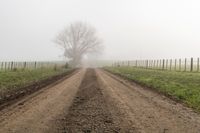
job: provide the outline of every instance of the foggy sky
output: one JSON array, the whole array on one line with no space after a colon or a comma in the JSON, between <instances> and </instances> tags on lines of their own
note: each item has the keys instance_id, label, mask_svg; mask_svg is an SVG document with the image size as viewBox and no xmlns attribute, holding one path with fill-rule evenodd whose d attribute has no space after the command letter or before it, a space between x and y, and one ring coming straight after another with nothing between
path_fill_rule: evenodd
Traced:
<instances>
[{"instance_id":1,"label":"foggy sky","mask_svg":"<svg viewBox=\"0 0 200 133\"><path fill-rule=\"evenodd\" d=\"M7 60L58 60L63 59L61 50L53 41L57 33L69 24L76 21L81 21L89 23L95 27L96 27L99 34L99 37L103 39L105 49L103 55L98 58L105 59L138 59L169 58L200 57L200 0L0 0L0 61Z\"/></svg>"}]
</instances>

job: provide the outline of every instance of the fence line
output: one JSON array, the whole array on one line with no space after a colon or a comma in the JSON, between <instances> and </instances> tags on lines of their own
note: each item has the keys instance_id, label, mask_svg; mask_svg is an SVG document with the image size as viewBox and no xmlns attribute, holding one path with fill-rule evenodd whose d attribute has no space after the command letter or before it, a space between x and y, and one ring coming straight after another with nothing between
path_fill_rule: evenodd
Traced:
<instances>
[{"instance_id":1,"label":"fence line","mask_svg":"<svg viewBox=\"0 0 200 133\"><path fill-rule=\"evenodd\" d=\"M148 60L135 60L121 61L117 61L112 64L112 66L117 67L125 66L129 67L133 67L149 69L167 70L173 71L177 71L200 72L200 59L198 58L185 58L183 59L166 59Z\"/></svg>"},{"instance_id":2,"label":"fence line","mask_svg":"<svg viewBox=\"0 0 200 133\"><path fill-rule=\"evenodd\" d=\"M51 62L36 62L38 61L32 62L26 62L28 61L22 62L16 62L13 61L9 62L0 62L0 70L9 70L24 69L30 69L45 68L57 68L62 67L66 65L66 62L59 61Z\"/></svg>"}]
</instances>

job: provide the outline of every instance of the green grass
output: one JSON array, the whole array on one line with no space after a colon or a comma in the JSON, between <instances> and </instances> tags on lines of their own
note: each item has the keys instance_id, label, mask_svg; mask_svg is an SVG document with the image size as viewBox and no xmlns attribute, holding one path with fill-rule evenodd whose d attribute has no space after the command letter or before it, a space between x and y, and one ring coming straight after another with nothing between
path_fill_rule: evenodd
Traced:
<instances>
[{"instance_id":1,"label":"green grass","mask_svg":"<svg viewBox=\"0 0 200 133\"><path fill-rule=\"evenodd\" d=\"M29 70L25 70L7 71L0 71L0 92L2 93L10 91L14 89L23 87L37 81L45 79L49 77L63 73L70 70L71 69L55 69L57 70L50 68L41 68L39 69Z\"/></svg>"},{"instance_id":2,"label":"green grass","mask_svg":"<svg viewBox=\"0 0 200 133\"><path fill-rule=\"evenodd\" d=\"M112 72L112 73L119 74L122 76L127 78L138 82L141 84L145 85L145 86L153 88L163 93L171 96L185 103L189 106L200 112L200 73L179 72L171 71L165 71L157 70L145 69L129 67L106 67L105 69Z\"/></svg>"}]
</instances>

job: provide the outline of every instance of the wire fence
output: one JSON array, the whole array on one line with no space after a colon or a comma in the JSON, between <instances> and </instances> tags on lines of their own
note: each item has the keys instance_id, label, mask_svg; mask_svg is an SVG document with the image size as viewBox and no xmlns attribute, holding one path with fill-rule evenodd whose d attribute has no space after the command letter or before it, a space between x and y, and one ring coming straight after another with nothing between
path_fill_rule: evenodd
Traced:
<instances>
[{"instance_id":1,"label":"wire fence","mask_svg":"<svg viewBox=\"0 0 200 133\"><path fill-rule=\"evenodd\" d=\"M13 61L9 62L0 62L0 70L4 71L15 70L20 69L25 70L29 69L27 70L42 68L55 68L53 69L60 68L66 66L67 63L65 62L60 61L50 62L36 62L38 61L32 62L16 62Z\"/></svg>"},{"instance_id":2,"label":"wire fence","mask_svg":"<svg viewBox=\"0 0 200 133\"><path fill-rule=\"evenodd\" d=\"M175 71L195 72L200 72L200 59L198 58L187 58L183 59L168 59L150 60L137 60L121 61L117 61L112 64L112 66L117 67L125 66L141 68L150 69L166 70Z\"/></svg>"}]
</instances>

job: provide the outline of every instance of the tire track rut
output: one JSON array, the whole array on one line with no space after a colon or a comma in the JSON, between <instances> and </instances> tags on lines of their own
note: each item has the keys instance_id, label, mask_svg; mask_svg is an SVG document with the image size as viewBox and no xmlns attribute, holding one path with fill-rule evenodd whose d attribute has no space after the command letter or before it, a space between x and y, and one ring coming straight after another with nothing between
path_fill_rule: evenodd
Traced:
<instances>
[{"instance_id":1,"label":"tire track rut","mask_svg":"<svg viewBox=\"0 0 200 133\"><path fill-rule=\"evenodd\" d=\"M62 129L68 133L82 132L85 133L96 132L100 133L111 132L119 132L120 129L119 126L114 123L111 112L109 110L101 89L97 79L96 73L94 69L88 69L84 78L79 88L79 90L76 96L72 105L69 110L68 114L65 118L65 122L64 129Z\"/></svg>"}]
</instances>

